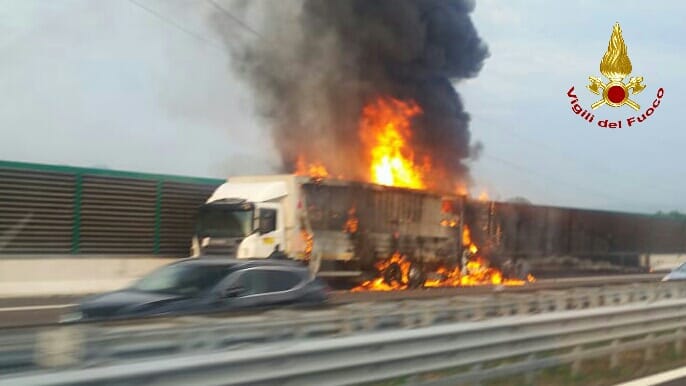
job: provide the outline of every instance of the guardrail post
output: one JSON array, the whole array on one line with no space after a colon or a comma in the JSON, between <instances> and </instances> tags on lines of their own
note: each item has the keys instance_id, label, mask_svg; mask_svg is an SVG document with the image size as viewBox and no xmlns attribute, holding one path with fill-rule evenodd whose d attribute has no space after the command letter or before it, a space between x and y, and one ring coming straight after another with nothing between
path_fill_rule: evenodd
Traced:
<instances>
[{"instance_id":1,"label":"guardrail post","mask_svg":"<svg viewBox=\"0 0 686 386\"><path fill-rule=\"evenodd\" d=\"M517 308L518 306L518 314L523 315L527 315L529 310L529 303L526 299L526 297L522 297L522 298L518 303Z\"/></svg>"},{"instance_id":2,"label":"guardrail post","mask_svg":"<svg viewBox=\"0 0 686 386\"><path fill-rule=\"evenodd\" d=\"M623 286L621 287L614 287L613 300L613 304L616 305L620 305L624 304L625 291L625 287Z\"/></svg>"},{"instance_id":3,"label":"guardrail post","mask_svg":"<svg viewBox=\"0 0 686 386\"><path fill-rule=\"evenodd\" d=\"M483 365L482 363L478 363L471 366L470 372L477 373L482 371L483 369ZM481 386L482 384L482 382L480 380L473 383L471 384L474 386Z\"/></svg>"},{"instance_id":4,"label":"guardrail post","mask_svg":"<svg viewBox=\"0 0 686 386\"><path fill-rule=\"evenodd\" d=\"M600 306L601 302L602 293L602 289L601 288L598 292L590 293L587 292L588 306L588 308L594 308Z\"/></svg>"},{"instance_id":5,"label":"guardrail post","mask_svg":"<svg viewBox=\"0 0 686 386\"><path fill-rule=\"evenodd\" d=\"M682 285L677 285L676 288L677 296L680 298L684 298L686 295L686 287L680 286Z\"/></svg>"},{"instance_id":6,"label":"guardrail post","mask_svg":"<svg viewBox=\"0 0 686 386\"><path fill-rule=\"evenodd\" d=\"M348 316L340 319L340 321L339 334L344 335L351 335L354 331L353 325L354 321L354 317L350 316Z\"/></svg>"},{"instance_id":7,"label":"guardrail post","mask_svg":"<svg viewBox=\"0 0 686 386\"><path fill-rule=\"evenodd\" d=\"M618 305L628 304L631 300L631 288L628 288L624 287L619 290L618 295Z\"/></svg>"},{"instance_id":8,"label":"guardrail post","mask_svg":"<svg viewBox=\"0 0 686 386\"><path fill-rule=\"evenodd\" d=\"M567 307L569 300L569 295L566 291L561 295L557 295L555 299L555 311L563 311L567 309Z\"/></svg>"},{"instance_id":9,"label":"guardrail post","mask_svg":"<svg viewBox=\"0 0 686 386\"><path fill-rule=\"evenodd\" d=\"M364 315L363 320L363 330L369 332L369 331L373 331L375 329L377 325L377 321L375 316L368 312Z\"/></svg>"},{"instance_id":10,"label":"guardrail post","mask_svg":"<svg viewBox=\"0 0 686 386\"><path fill-rule=\"evenodd\" d=\"M649 301L653 302L659 300L661 291L661 289L659 285L652 285L650 286L651 290Z\"/></svg>"},{"instance_id":11,"label":"guardrail post","mask_svg":"<svg viewBox=\"0 0 686 386\"><path fill-rule=\"evenodd\" d=\"M683 328L679 328L676 333L675 348L675 353L679 356L681 356L683 352L683 348L684 330Z\"/></svg>"},{"instance_id":12,"label":"guardrail post","mask_svg":"<svg viewBox=\"0 0 686 386\"><path fill-rule=\"evenodd\" d=\"M485 318L485 311L483 305L483 303L479 303L479 304L473 307L472 310L472 320L481 320Z\"/></svg>"},{"instance_id":13,"label":"guardrail post","mask_svg":"<svg viewBox=\"0 0 686 386\"><path fill-rule=\"evenodd\" d=\"M434 324L436 317L433 309L432 309L422 313L419 317L419 326L422 327L428 327Z\"/></svg>"},{"instance_id":14,"label":"guardrail post","mask_svg":"<svg viewBox=\"0 0 686 386\"><path fill-rule=\"evenodd\" d=\"M654 339L656 334L652 333L648 334L645 340L648 344L648 345L645 350L644 361L646 362L653 361L655 356L655 349L653 345L651 343Z\"/></svg>"},{"instance_id":15,"label":"guardrail post","mask_svg":"<svg viewBox=\"0 0 686 386\"><path fill-rule=\"evenodd\" d=\"M413 313L407 311L400 315L401 323L403 327L403 328L410 329L414 328L418 325L417 316Z\"/></svg>"},{"instance_id":16,"label":"guardrail post","mask_svg":"<svg viewBox=\"0 0 686 386\"><path fill-rule=\"evenodd\" d=\"M666 297L666 293L664 289L662 287L658 286L655 290L655 294L653 300L653 301L657 301L661 300Z\"/></svg>"},{"instance_id":17,"label":"guardrail post","mask_svg":"<svg viewBox=\"0 0 686 386\"><path fill-rule=\"evenodd\" d=\"M535 380L537 375L537 371L533 370L531 370L526 372L524 376L524 380L527 385L531 385L535 383ZM527 357L526 362L529 363L535 361L537 355L533 354L529 354Z\"/></svg>"},{"instance_id":18,"label":"guardrail post","mask_svg":"<svg viewBox=\"0 0 686 386\"><path fill-rule=\"evenodd\" d=\"M574 355L574 360L571 366L571 375L574 376L578 376L581 372L582 360L580 356L582 352L582 347L580 346L575 346L573 350L572 351L573 357Z\"/></svg>"},{"instance_id":19,"label":"guardrail post","mask_svg":"<svg viewBox=\"0 0 686 386\"><path fill-rule=\"evenodd\" d=\"M619 339L614 339L611 344L612 352L611 356L610 357L610 366L609 364L610 369L614 369L620 366L620 355L622 351L618 348L620 343Z\"/></svg>"}]
</instances>

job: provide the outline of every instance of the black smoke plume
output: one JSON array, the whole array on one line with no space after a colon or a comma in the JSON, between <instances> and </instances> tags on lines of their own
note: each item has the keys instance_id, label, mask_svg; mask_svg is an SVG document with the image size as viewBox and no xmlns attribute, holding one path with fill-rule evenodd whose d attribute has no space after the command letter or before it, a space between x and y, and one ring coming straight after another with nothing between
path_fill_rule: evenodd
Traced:
<instances>
[{"instance_id":1,"label":"black smoke plume","mask_svg":"<svg viewBox=\"0 0 686 386\"><path fill-rule=\"evenodd\" d=\"M260 37L236 43L237 33L224 31L223 36L230 50L233 67L255 92L256 106L260 115L267 120L280 153L285 171L292 171L298 155L304 155L307 160L323 162L332 174L367 181L368 176L360 143L358 124L362 107L376 98L385 97L416 101L424 112L413 120L412 146L417 164L428 155L433 165L429 186L453 191L457 182L468 182L468 171L464 162L470 158L469 117L454 86L456 81L476 76L488 54L488 49L478 35L469 15L475 6L472 0L298 0L265 2L262 11L262 25L254 26Z\"/></svg>"}]
</instances>

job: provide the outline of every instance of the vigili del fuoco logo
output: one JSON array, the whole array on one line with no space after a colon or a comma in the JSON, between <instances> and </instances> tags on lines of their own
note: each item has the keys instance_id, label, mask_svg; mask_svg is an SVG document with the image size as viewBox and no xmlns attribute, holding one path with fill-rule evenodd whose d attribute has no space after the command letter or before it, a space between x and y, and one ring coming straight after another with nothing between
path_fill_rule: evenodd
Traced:
<instances>
[{"instance_id":1,"label":"vigili del fuoco logo","mask_svg":"<svg viewBox=\"0 0 686 386\"><path fill-rule=\"evenodd\" d=\"M570 100L572 111L589 123L597 122L597 126L611 128L622 128L624 123L626 128L646 121L655 111L659 106L664 93L664 88L659 88L652 103L640 116L633 115L621 120L613 121L606 119L595 120L595 110L605 106L616 108L627 106L636 111L641 111L641 106L630 97L640 93L647 87L643 82L643 76L631 76L625 84L624 79L632 73L632 65L627 52L627 47L624 41L619 23L616 23L613 28L607 50L600 63L600 73L608 80L604 82L600 77L589 76L590 83L586 89L602 98L591 105L591 109L583 109L579 103L579 99L575 92L575 86L571 87L567 93Z\"/></svg>"}]
</instances>

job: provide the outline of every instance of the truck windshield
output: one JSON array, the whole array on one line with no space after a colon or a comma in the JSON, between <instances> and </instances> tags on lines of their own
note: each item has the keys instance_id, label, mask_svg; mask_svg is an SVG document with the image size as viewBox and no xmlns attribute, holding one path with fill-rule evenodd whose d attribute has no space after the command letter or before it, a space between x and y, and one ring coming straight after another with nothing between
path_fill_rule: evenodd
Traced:
<instances>
[{"instance_id":1,"label":"truck windshield","mask_svg":"<svg viewBox=\"0 0 686 386\"><path fill-rule=\"evenodd\" d=\"M245 210L234 208L206 207L200 210L196 232L199 237L244 237L249 235L253 229L253 210Z\"/></svg>"}]
</instances>

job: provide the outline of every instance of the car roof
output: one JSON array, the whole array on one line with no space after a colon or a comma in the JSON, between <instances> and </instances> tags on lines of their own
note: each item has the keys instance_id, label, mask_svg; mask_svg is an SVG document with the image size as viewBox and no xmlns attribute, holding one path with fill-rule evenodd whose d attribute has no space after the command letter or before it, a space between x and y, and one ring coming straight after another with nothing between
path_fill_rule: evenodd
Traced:
<instances>
[{"instance_id":1,"label":"car roof","mask_svg":"<svg viewBox=\"0 0 686 386\"><path fill-rule=\"evenodd\" d=\"M173 263L174 264L210 266L226 266L235 269L257 267L281 267L305 269L307 267L298 262L287 260L261 259L234 259L223 257L216 257L202 256L200 257L186 258Z\"/></svg>"}]
</instances>

